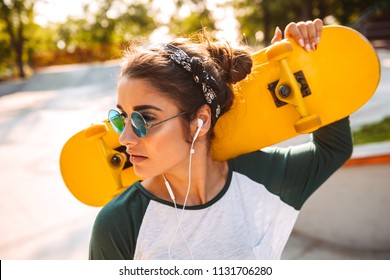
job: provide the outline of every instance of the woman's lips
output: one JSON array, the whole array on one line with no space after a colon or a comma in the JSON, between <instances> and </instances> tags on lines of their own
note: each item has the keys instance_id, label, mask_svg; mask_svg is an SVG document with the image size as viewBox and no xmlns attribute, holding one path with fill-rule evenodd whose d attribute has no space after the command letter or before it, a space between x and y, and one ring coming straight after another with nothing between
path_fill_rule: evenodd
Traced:
<instances>
[{"instance_id":1,"label":"woman's lips","mask_svg":"<svg viewBox=\"0 0 390 280\"><path fill-rule=\"evenodd\" d=\"M143 156L130 154L130 162L133 164L138 164L146 159L146 158L148 158Z\"/></svg>"}]
</instances>

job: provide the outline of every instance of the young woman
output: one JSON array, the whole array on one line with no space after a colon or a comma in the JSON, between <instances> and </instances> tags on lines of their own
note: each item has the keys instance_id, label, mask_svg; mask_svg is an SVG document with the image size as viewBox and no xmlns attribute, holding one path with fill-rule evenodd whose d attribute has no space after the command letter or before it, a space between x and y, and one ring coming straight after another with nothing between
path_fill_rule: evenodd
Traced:
<instances>
[{"instance_id":1,"label":"young woman","mask_svg":"<svg viewBox=\"0 0 390 280\"><path fill-rule=\"evenodd\" d=\"M120 135L120 143L126 147L136 174L145 179L135 183L103 208L96 219L90 244L90 259L279 259L303 204L320 185L351 156L352 144L348 118L317 130L309 143L289 148L268 148L222 162L213 160L209 152L214 127L219 117L229 110L234 98L231 85L243 79L250 73L252 65L250 54L242 49L235 49L224 43L207 41L193 42L187 39L174 41L162 46L151 48L134 47L128 51L118 82L118 110L110 110L109 119L113 127ZM284 32L286 37L293 37L306 51L315 51L321 34L322 20L288 24ZM273 42L281 40L282 32L277 28Z\"/></svg>"}]
</instances>

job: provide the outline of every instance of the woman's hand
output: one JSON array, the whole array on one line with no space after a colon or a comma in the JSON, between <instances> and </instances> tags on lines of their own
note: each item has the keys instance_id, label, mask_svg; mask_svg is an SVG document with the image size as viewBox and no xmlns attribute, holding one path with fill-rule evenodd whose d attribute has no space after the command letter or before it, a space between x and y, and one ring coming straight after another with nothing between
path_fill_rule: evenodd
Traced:
<instances>
[{"instance_id":1,"label":"woman's hand","mask_svg":"<svg viewBox=\"0 0 390 280\"><path fill-rule=\"evenodd\" d=\"M313 20L315 21L297 22L299 23L292 22L287 25L284 31L285 38L292 38L304 49L309 52L313 50L316 50L321 36L323 24L322 20L318 19ZM276 42L281 41L283 36L282 32L278 26L275 31L275 35L271 41L272 45Z\"/></svg>"}]
</instances>

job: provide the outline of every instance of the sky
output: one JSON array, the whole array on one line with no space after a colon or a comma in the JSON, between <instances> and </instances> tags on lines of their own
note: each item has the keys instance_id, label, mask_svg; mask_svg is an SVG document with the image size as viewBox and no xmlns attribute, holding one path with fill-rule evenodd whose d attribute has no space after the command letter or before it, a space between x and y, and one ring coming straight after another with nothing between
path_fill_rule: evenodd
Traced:
<instances>
[{"instance_id":1,"label":"sky","mask_svg":"<svg viewBox=\"0 0 390 280\"><path fill-rule=\"evenodd\" d=\"M64 22L69 15L76 17L83 17L82 5L88 3L94 3L94 0L40 0L42 1L37 1L35 7L36 13L35 22L43 26L47 25L50 22ZM216 8L217 4L223 3L227 0L208 0L209 4L209 8L214 14L217 21L217 28L222 29L217 36L221 37L229 41L235 41L237 38L237 23L234 18L233 7L220 8ZM159 20L164 21L162 22L169 20L169 16L173 11L175 6L173 0L154 0L154 6L162 12L159 15ZM157 41L159 36L166 36L168 30L163 28L153 33ZM184 15L190 12L184 8L181 12ZM93 5L89 8L93 9Z\"/></svg>"}]
</instances>

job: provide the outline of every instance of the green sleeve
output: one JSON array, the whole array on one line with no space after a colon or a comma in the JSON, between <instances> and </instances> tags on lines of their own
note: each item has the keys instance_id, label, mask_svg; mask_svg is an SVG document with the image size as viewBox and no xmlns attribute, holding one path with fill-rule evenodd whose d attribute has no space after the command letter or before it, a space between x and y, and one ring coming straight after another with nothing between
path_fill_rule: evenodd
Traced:
<instances>
[{"instance_id":1,"label":"green sleeve","mask_svg":"<svg viewBox=\"0 0 390 280\"><path fill-rule=\"evenodd\" d=\"M149 201L146 197L142 195L135 185L133 185L123 193L103 207L97 216L93 228L90 242L89 259L94 260L124 260L133 259L136 246L136 242L143 217L146 211Z\"/></svg>"},{"instance_id":2,"label":"green sleeve","mask_svg":"<svg viewBox=\"0 0 390 280\"><path fill-rule=\"evenodd\" d=\"M232 168L237 171L262 184L271 192L279 196L281 200L299 210L310 195L350 158L353 146L351 132L349 124L349 118L345 118L327 126L321 128L312 134L312 141L307 143L287 148L269 148L239 157L231 162Z\"/></svg>"}]
</instances>

